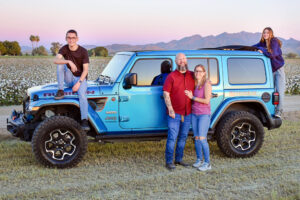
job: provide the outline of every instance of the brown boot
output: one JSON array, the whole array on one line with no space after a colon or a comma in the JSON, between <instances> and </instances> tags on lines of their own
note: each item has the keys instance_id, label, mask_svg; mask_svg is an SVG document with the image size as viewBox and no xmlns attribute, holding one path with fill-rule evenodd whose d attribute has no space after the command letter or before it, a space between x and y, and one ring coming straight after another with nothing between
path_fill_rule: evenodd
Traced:
<instances>
[{"instance_id":1,"label":"brown boot","mask_svg":"<svg viewBox=\"0 0 300 200\"><path fill-rule=\"evenodd\" d=\"M59 100L64 98L64 91L62 90L58 90L54 98L55 100Z\"/></svg>"}]
</instances>

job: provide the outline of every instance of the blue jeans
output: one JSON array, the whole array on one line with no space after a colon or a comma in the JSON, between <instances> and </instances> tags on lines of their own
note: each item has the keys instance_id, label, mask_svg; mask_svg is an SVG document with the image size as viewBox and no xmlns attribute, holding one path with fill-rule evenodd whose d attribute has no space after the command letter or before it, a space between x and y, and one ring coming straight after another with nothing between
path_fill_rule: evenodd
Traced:
<instances>
[{"instance_id":1,"label":"blue jeans","mask_svg":"<svg viewBox=\"0 0 300 200\"><path fill-rule=\"evenodd\" d=\"M279 94L279 104L278 104L276 109L281 111L283 110L283 106L285 90L285 76L284 67L281 67L281 68L274 72L273 74L274 78L274 82L276 90Z\"/></svg>"},{"instance_id":2,"label":"blue jeans","mask_svg":"<svg viewBox=\"0 0 300 200\"><path fill-rule=\"evenodd\" d=\"M175 114L175 119L174 119L169 116L167 120L168 124L168 134L166 146L165 155L166 163L169 164L173 163L173 157L176 139L177 139L177 142L175 156L175 162L181 162L183 157L184 149L189 130L191 123L191 115L184 116L184 122L181 122L181 115L177 114Z\"/></svg>"},{"instance_id":3,"label":"blue jeans","mask_svg":"<svg viewBox=\"0 0 300 200\"><path fill-rule=\"evenodd\" d=\"M192 126L194 134L194 137L197 137L197 139L195 139L195 147L197 158L197 159L202 160L203 160L203 156L202 153L204 154L204 158L206 163L210 163L209 152L209 146L207 140L207 135L210 124L210 115L198 115L192 114ZM198 137L205 137L205 139L201 139Z\"/></svg>"},{"instance_id":4,"label":"blue jeans","mask_svg":"<svg viewBox=\"0 0 300 200\"><path fill-rule=\"evenodd\" d=\"M59 90L63 90L64 88L64 83L65 83L67 87L72 87L79 81L80 77L73 76L72 72L69 69L66 65L57 65L57 70L58 88ZM88 115L88 103L86 94L87 88L87 83L86 78L81 84L77 92L78 93L81 116L81 119L87 119Z\"/></svg>"}]
</instances>

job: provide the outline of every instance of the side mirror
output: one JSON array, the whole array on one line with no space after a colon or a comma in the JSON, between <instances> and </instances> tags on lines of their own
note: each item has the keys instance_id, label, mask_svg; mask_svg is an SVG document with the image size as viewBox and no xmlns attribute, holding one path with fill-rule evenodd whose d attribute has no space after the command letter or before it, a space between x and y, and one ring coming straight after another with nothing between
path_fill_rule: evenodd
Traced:
<instances>
[{"instance_id":1,"label":"side mirror","mask_svg":"<svg viewBox=\"0 0 300 200\"><path fill-rule=\"evenodd\" d=\"M126 75L124 79L124 81L123 88L125 89L129 89L133 86L136 86L137 84L137 74L135 73L130 73L126 74Z\"/></svg>"}]
</instances>

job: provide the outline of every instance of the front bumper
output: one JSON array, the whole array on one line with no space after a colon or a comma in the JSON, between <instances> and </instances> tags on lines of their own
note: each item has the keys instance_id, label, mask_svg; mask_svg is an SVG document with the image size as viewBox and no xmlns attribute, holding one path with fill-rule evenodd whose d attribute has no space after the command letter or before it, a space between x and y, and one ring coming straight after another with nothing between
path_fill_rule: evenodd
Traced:
<instances>
[{"instance_id":1,"label":"front bumper","mask_svg":"<svg viewBox=\"0 0 300 200\"><path fill-rule=\"evenodd\" d=\"M31 123L27 123L27 121L24 114L21 112L17 112L14 110L13 110L11 115L8 119L7 117L7 129L13 136L18 137L23 140L27 141L31 141L33 130L35 129L36 125Z\"/></svg>"},{"instance_id":2,"label":"front bumper","mask_svg":"<svg viewBox=\"0 0 300 200\"><path fill-rule=\"evenodd\" d=\"M18 137L19 137L21 133L25 126L24 118L23 120L24 114L21 112L17 112L14 110L9 118L7 118L7 129L13 136Z\"/></svg>"}]
</instances>

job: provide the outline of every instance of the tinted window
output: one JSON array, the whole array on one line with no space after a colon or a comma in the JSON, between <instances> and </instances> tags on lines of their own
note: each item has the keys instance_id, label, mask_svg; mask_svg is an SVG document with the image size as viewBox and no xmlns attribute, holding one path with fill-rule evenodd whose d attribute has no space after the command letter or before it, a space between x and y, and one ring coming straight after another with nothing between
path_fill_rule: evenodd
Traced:
<instances>
[{"instance_id":1,"label":"tinted window","mask_svg":"<svg viewBox=\"0 0 300 200\"><path fill-rule=\"evenodd\" d=\"M171 60L167 59L139 59L141 60L137 60L133 67L131 71L131 73L137 73L137 85L140 86L150 86L154 78L155 77L161 74L161 63L166 60L167 60L171 63L172 63Z\"/></svg>"},{"instance_id":2,"label":"tinted window","mask_svg":"<svg viewBox=\"0 0 300 200\"><path fill-rule=\"evenodd\" d=\"M242 58L230 58L227 63L228 69L229 82L232 84L254 84L265 83L266 81L265 68L264 63L262 59Z\"/></svg>"},{"instance_id":3,"label":"tinted window","mask_svg":"<svg viewBox=\"0 0 300 200\"><path fill-rule=\"evenodd\" d=\"M201 64L205 67L207 76L208 79L211 80L212 84L214 85L218 84L219 80L218 73L218 64L217 59L211 58L188 58L188 64L189 70L194 71L195 66L199 64Z\"/></svg>"}]
</instances>

